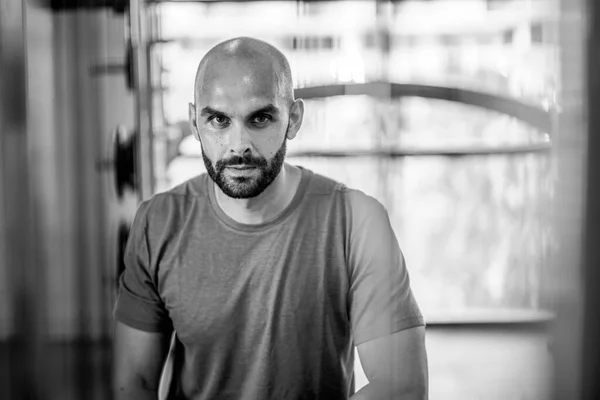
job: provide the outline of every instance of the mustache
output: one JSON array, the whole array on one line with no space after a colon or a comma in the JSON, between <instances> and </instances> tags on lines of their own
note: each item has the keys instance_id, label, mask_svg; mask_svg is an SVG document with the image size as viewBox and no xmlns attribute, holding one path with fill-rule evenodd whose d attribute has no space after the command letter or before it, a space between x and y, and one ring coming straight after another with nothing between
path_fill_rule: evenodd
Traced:
<instances>
[{"instance_id":1,"label":"mustache","mask_svg":"<svg viewBox=\"0 0 600 400\"><path fill-rule=\"evenodd\" d=\"M227 159L218 160L215 166L217 170L221 170L229 166L244 165L255 167L265 167L269 165L266 159L259 157L255 157L251 155L244 156L233 156Z\"/></svg>"}]
</instances>

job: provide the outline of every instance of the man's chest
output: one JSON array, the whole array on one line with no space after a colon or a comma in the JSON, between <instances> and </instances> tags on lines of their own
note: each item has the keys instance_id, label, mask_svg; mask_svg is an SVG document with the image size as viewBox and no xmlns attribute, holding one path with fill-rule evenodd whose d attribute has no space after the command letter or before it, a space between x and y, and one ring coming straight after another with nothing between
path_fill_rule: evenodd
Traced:
<instances>
[{"instance_id":1,"label":"man's chest","mask_svg":"<svg viewBox=\"0 0 600 400\"><path fill-rule=\"evenodd\" d=\"M293 229L258 235L244 235L197 236L194 240L176 241L176 249L166 245L164 251L165 256L159 268L160 293L181 341L192 343L202 342L217 343L231 331L244 332L244 339L255 341L270 335L284 335L309 329L317 321L331 319L333 323L346 324L348 282L343 239L334 229L307 233L303 230Z\"/></svg>"}]
</instances>

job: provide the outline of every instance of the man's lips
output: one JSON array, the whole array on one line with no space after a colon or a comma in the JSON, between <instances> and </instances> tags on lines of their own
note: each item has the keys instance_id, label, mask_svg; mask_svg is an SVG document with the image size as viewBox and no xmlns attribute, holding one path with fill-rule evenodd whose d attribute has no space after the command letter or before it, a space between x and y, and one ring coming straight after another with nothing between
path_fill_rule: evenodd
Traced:
<instances>
[{"instance_id":1,"label":"man's lips","mask_svg":"<svg viewBox=\"0 0 600 400\"><path fill-rule=\"evenodd\" d=\"M253 169L257 167L250 165L231 165L226 167L229 168L237 170L244 170Z\"/></svg>"},{"instance_id":2,"label":"man's lips","mask_svg":"<svg viewBox=\"0 0 600 400\"><path fill-rule=\"evenodd\" d=\"M254 175L258 169L256 166L246 165L230 165L232 166L227 166L226 168L229 172L229 174L236 175Z\"/></svg>"}]
</instances>

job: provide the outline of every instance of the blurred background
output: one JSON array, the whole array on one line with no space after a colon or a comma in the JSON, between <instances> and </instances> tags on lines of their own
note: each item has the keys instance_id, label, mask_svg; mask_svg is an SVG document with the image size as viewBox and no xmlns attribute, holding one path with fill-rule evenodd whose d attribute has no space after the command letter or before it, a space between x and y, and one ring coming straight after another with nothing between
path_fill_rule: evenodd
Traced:
<instances>
[{"instance_id":1,"label":"blurred background","mask_svg":"<svg viewBox=\"0 0 600 400\"><path fill-rule=\"evenodd\" d=\"M219 41L238 36L252 36L274 44L288 57L293 71L296 97L305 99L306 113L302 129L288 147L288 160L368 193L385 204L409 267L413 290L428 323L427 340L430 370L430 399L595 399L594 373L599 366L597 273L598 185L594 157L599 85L596 77L599 9L592 0L415 0L292 1L112 0L0 0L0 398L5 399L110 399L112 314L124 246L137 203L205 171L199 147L189 131L187 116L196 68L203 55ZM357 389L367 383L358 358L355 371Z\"/></svg>"}]
</instances>

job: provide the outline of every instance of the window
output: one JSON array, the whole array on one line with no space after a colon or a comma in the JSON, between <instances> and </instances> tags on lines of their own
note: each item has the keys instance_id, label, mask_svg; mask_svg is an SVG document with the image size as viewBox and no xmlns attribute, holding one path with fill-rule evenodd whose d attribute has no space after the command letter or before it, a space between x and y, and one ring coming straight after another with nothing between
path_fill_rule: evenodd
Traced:
<instances>
[{"instance_id":1,"label":"window","mask_svg":"<svg viewBox=\"0 0 600 400\"><path fill-rule=\"evenodd\" d=\"M305 122L298 138L289 144L289 162L302 165L373 195L385 205L410 268L413 288L427 318L481 310L540 310L540 284L553 238L547 215L553 188L553 172L548 152L551 133L494 110L439 98L386 95L379 86L378 96L366 94L307 99ZM237 35L255 36L279 46L291 62L297 89L326 85L366 84L380 82L469 90L517 100L549 113L557 106L557 50L551 43L541 44L537 33L553 28L541 17L547 10L532 11L530 22L524 21L520 2L510 2L511 6L488 8L488 1L463 1L405 1L378 13L373 1L325 2L304 5L300 2L271 2L191 4L164 4L160 6L162 36L173 40L153 47L153 51L161 55L162 70L155 71L166 90L160 93L162 126L155 126L156 137L165 161L159 187L165 189L204 171L199 145L189 135L187 124L187 103L192 99L194 74L200 58L217 42ZM329 153L355 155L343 157L327 157ZM388 40L379 41L381 31ZM244 13L234 11L243 6Z\"/></svg>"}]
</instances>

